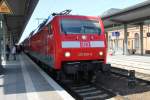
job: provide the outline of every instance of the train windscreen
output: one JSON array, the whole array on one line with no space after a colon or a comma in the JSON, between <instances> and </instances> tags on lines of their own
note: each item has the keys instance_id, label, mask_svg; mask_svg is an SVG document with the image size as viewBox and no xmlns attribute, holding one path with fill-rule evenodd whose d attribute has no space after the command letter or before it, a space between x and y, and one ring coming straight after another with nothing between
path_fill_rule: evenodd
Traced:
<instances>
[{"instance_id":1,"label":"train windscreen","mask_svg":"<svg viewBox=\"0 0 150 100\"><path fill-rule=\"evenodd\" d=\"M101 31L99 22L95 20L82 20L68 19L65 19L61 20L61 31L66 34L101 34Z\"/></svg>"}]
</instances>

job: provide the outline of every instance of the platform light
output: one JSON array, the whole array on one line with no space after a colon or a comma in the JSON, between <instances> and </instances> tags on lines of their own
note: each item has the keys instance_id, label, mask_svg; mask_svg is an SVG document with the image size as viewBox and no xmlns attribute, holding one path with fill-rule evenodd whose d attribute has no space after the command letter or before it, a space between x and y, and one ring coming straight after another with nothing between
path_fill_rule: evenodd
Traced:
<instances>
[{"instance_id":1,"label":"platform light","mask_svg":"<svg viewBox=\"0 0 150 100\"><path fill-rule=\"evenodd\" d=\"M101 52L100 50L99 55L102 56L103 54L102 50Z\"/></svg>"},{"instance_id":2,"label":"platform light","mask_svg":"<svg viewBox=\"0 0 150 100\"><path fill-rule=\"evenodd\" d=\"M70 57L71 53L70 55L70 52L65 52L65 57Z\"/></svg>"}]
</instances>

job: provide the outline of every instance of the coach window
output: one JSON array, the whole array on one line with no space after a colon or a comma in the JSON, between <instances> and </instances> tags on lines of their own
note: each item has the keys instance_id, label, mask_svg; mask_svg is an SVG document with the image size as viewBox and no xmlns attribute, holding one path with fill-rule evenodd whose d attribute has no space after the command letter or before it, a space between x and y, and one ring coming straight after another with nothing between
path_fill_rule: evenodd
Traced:
<instances>
[{"instance_id":1,"label":"coach window","mask_svg":"<svg viewBox=\"0 0 150 100\"><path fill-rule=\"evenodd\" d=\"M139 47L139 34L137 33L135 33L135 40L134 41L135 49L138 49Z\"/></svg>"}]
</instances>

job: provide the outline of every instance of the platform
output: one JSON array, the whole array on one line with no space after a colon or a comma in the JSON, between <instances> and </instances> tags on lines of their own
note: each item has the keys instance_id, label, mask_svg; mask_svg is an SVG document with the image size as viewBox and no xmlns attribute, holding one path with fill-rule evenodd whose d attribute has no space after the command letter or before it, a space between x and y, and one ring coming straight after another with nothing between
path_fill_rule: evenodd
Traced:
<instances>
[{"instance_id":1,"label":"platform","mask_svg":"<svg viewBox=\"0 0 150 100\"><path fill-rule=\"evenodd\" d=\"M114 67L118 67L123 69L132 70L136 70L134 71L138 72L150 75L150 56L146 56L134 55L127 55L129 56L121 55L115 55L113 56L108 56L107 61L107 63L109 63Z\"/></svg>"},{"instance_id":2,"label":"platform","mask_svg":"<svg viewBox=\"0 0 150 100\"><path fill-rule=\"evenodd\" d=\"M5 64L3 63L4 70L2 74L0 76L0 100L73 100L75 99L71 96L62 88L54 81L33 62L24 54L20 54L22 55L17 55L17 59L16 61L11 59Z\"/></svg>"}]
</instances>

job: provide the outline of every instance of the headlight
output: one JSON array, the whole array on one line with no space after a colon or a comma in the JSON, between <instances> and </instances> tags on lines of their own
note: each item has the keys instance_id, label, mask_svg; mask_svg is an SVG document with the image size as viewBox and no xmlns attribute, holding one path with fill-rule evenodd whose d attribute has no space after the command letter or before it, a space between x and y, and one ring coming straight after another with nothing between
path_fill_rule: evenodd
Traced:
<instances>
[{"instance_id":1,"label":"headlight","mask_svg":"<svg viewBox=\"0 0 150 100\"><path fill-rule=\"evenodd\" d=\"M70 57L71 53L70 55L70 52L65 52L65 57Z\"/></svg>"},{"instance_id":2,"label":"headlight","mask_svg":"<svg viewBox=\"0 0 150 100\"><path fill-rule=\"evenodd\" d=\"M83 34L82 39L85 40L86 38L85 34L84 36Z\"/></svg>"},{"instance_id":3,"label":"headlight","mask_svg":"<svg viewBox=\"0 0 150 100\"><path fill-rule=\"evenodd\" d=\"M99 55L102 56L103 54L102 50L101 52L100 50Z\"/></svg>"}]
</instances>

